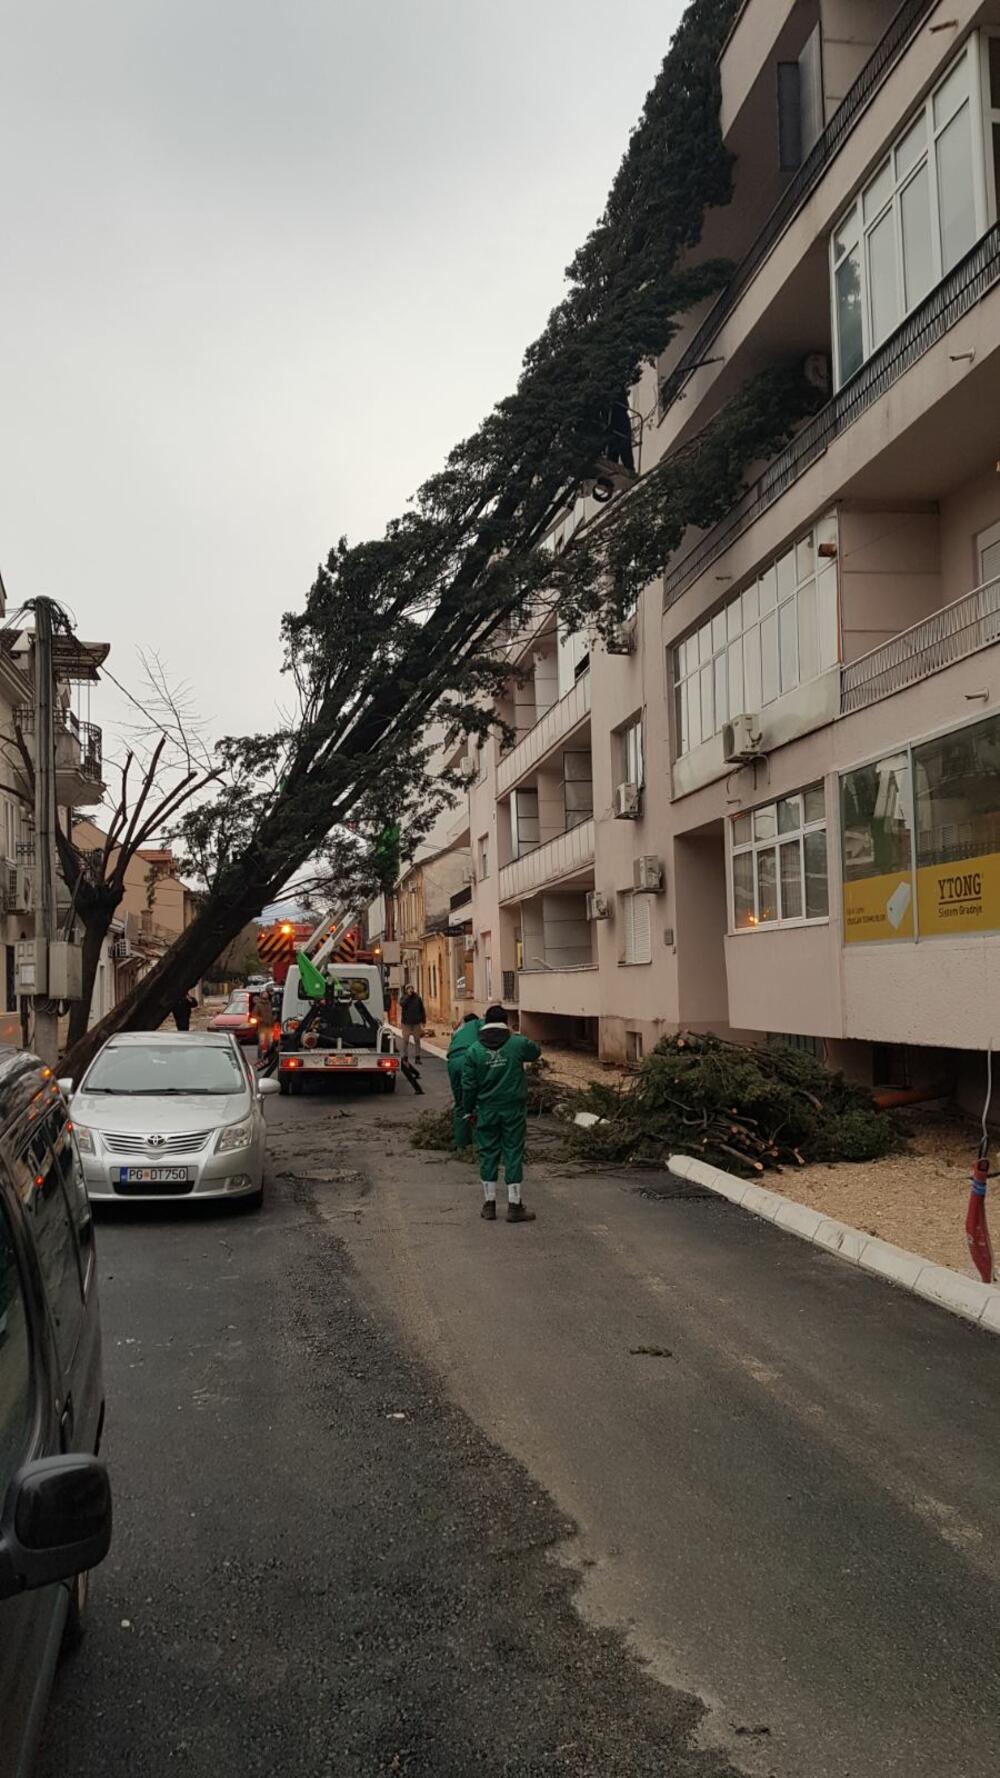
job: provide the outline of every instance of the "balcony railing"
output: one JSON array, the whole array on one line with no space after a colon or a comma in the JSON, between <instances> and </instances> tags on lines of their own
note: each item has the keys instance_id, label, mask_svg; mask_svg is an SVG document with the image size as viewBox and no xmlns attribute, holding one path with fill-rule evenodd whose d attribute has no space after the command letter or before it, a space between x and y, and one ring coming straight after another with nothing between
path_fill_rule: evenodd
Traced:
<instances>
[{"instance_id":1,"label":"balcony railing","mask_svg":"<svg viewBox=\"0 0 1000 1778\"><path fill-rule=\"evenodd\" d=\"M518 981L517 972L513 970L502 970L502 1002L517 1005L518 995Z\"/></svg>"},{"instance_id":2,"label":"balcony railing","mask_svg":"<svg viewBox=\"0 0 1000 1778\"><path fill-rule=\"evenodd\" d=\"M594 862L594 820L590 818L546 842L499 871L499 892L501 901L515 899L568 875L575 874Z\"/></svg>"},{"instance_id":3,"label":"balcony railing","mask_svg":"<svg viewBox=\"0 0 1000 1778\"><path fill-rule=\"evenodd\" d=\"M522 1012L533 1012L571 1017L597 1017L601 1010L601 981L600 972L596 964L551 969L547 968L521 970L519 978L519 1002Z\"/></svg>"},{"instance_id":4,"label":"balcony railing","mask_svg":"<svg viewBox=\"0 0 1000 1778\"><path fill-rule=\"evenodd\" d=\"M856 122L936 0L905 0L863 69L790 182L720 296L675 367L660 388L661 409L665 412L682 390L692 372L702 363L725 323L760 268L855 127Z\"/></svg>"},{"instance_id":5,"label":"balcony railing","mask_svg":"<svg viewBox=\"0 0 1000 1778\"><path fill-rule=\"evenodd\" d=\"M884 699L1000 640L1000 578L981 586L843 667L841 674L841 715L850 715Z\"/></svg>"},{"instance_id":6,"label":"balcony railing","mask_svg":"<svg viewBox=\"0 0 1000 1778\"><path fill-rule=\"evenodd\" d=\"M994 225L967 255L823 409L803 425L788 445L774 458L765 471L727 513L664 578L664 609L669 608L686 589L808 470L815 461L879 399L1000 280L1000 225Z\"/></svg>"},{"instance_id":7,"label":"balcony railing","mask_svg":"<svg viewBox=\"0 0 1000 1778\"><path fill-rule=\"evenodd\" d=\"M588 670L562 698L552 705L515 746L500 761L497 771L497 793L502 795L553 748L568 736L589 714L591 706L591 676Z\"/></svg>"}]
</instances>

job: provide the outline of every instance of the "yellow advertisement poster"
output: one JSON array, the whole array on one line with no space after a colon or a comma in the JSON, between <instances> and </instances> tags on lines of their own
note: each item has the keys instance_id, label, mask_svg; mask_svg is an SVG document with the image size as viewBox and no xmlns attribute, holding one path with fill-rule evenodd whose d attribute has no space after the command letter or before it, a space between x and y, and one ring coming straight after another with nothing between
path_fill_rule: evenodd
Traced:
<instances>
[{"instance_id":1,"label":"yellow advertisement poster","mask_svg":"<svg viewBox=\"0 0 1000 1778\"><path fill-rule=\"evenodd\" d=\"M914 933L914 917L912 884L909 872L896 872L854 881L845 881L843 885L844 944L877 941L912 940Z\"/></svg>"},{"instance_id":2,"label":"yellow advertisement poster","mask_svg":"<svg viewBox=\"0 0 1000 1778\"><path fill-rule=\"evenodd\" d=\"M1000 853L963 860L955 864L922 866L917 872L918 927L921 938L953 934L984 932L1000 930Z\"/></svg>"}]
</instances>

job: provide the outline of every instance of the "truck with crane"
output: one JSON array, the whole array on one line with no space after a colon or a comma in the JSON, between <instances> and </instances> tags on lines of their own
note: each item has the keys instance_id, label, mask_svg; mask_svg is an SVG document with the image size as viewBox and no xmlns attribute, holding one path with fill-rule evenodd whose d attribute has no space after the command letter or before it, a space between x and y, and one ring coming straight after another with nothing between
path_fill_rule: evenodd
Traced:
<instances>
[{"instance_id":1,"label":"truck with crane","mask_svg":"<svg viewBox=\"0 0 1000 1778\"><path fill-rule=\"evenodd\" d=\"M365 952L349 941L356 932L352 915L322 920L289 963L282 990L277 1065L279 1087L283 1094L299 1094L310 1075L366 1077L387 1092L394 1092L401 1065L393 1028L387 1023L382 968L372 952Z\"/></svg>"}]
</instances>

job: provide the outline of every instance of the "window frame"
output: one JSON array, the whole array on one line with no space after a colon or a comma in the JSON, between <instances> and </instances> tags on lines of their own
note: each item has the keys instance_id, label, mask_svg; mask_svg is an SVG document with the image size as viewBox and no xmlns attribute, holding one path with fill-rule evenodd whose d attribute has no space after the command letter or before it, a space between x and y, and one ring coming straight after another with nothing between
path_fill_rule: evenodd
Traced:
<instances>
[{"instance_id":1,"label":"window frame","mask_svg":"<svg viewBox=\"0 0 1000 1778\"><path fill-rule=\"evenodd\" d=\"M649 904L652 898L648 895L631 890L620 893L622 945L617 966L630 968L651 966L653 957L652 913ZM635 935L635 907L637 899L646 905L646 914L648 945L648 956L628 956L630 926L633 942Z\"/></svg>"},{"instance_id":2,"label":"window frame","mask_svg":"<svg viewBox=\"0 0 1000 1778\"><path fill-rule=\"evenodd\" d=\"M844 207L828 236L828 274L834 391L844 388L908 317L917 310L954 267L944 268L937 144L967 102L972 140L972 184L974 231L969 252L998 216L991 140L987 142L986 121L1000 125L1000 109L990 103L988 37L997 33L973 31L937 78L920 105L909 112L869 175ZM927 169L932 278L928 288L910 303L906 294L901 195ZM875 338L872 281L869 274L869 241L888 215L892 217L897 307L896 320L880 338ZM862 354L860 364L846 376L842 373L837 304L837 273L855 250L858 254L861 303ZM935 123L934 102L964 59L968 67L966 98L939 126ZM899 174L896 154L921 117L924 121L923 152ZM864 201L887 170L889 174L889 191L866 218ZM849 243L839 255L835 249L838 237Z\"/></svg>"},{"instance_id":3,"label":"window frame","mask_svg":"<svg viewBox=\"0 0 1000 1778\"><path fill-rule=\"evenodd\" d=\"M626 783L635 783L639 791L645 787L645 766L644 759L643 712L640 711L613 732L615 789ZM634 763L636 776L630 775Z\"/></svg>"},{"instance_id":4,"label":"window frame","mask_svg":"<svg viewBox=\"0 0 1000 1778\"><path fill-rule=\"evenodd\" d=\"M755 806L735 812L726 822L728 935L739 938L755 933L830 925L830 819L827 780L820 778ZM808 835L822 831L826 837L827 913L818 915L806 914L807 890L805 863L805 842ZM781 911L782 895L781 849L798 841L799 884L803 913L784 917ZM754 905L754 917L750 924L737 927L735 912L735 858L751 856ZM772 920L759 920L759 886L758 855L773 851L777 916ZM797 827L781 832L778 819L778 805L797 797L801 801L801 818ZM806 822L804 798L809 792L817 789L822 792L824 804L822 817ZM755 818L772 808L774 812L774 836L757 838L754 831ZM750 839L738 843L734 841L736 823L742 819L750 820Z\"/></svg>"}]
</instances>

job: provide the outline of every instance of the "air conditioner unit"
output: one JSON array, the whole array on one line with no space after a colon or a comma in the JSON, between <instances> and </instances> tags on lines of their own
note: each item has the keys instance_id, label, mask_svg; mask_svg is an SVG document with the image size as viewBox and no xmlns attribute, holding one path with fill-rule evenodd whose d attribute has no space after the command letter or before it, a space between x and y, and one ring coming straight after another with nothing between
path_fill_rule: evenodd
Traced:
<instances>
[{"instance_id":1,"label":"air conditioner unit","mask_svg":"<svg viewBox=\"0 0 1000 1778\"><path fill-rule=\"evenodd\" d=\"M474 885L476 881L475 871L473 866L471 864L463 866L461 877L462 883L466 885Z\"/></svg>"},{"instance_id":2,"label":"air conditioner unit","mask_svg":"<svg viewBox=\"0 0 1000 1778\"><path fill-rule=\"evenodd\" d=\"M122 937L112 942L111 949L111 957L116 962L126 961L131 955L131 948L128 938Z\"/></svg>"},{"instance_id":3,"label":"air conditioner unit","mask_svg":"<svg viewBox=\"0 0 1000 1778\"><path fill-rule=\"evenodd\" d=\"M459 766L459 772L461 776L467 780L475 780L478 776L478 763L476 759L466 754L461 760Z\"/></svg>"},{"instance_id":4,"label":"air conditioner unit","mask_svg":"<svg viewBox=\"0 0 1000 1778\"><path fill-rule=\"evenodd\" d=\"M614 793L614 818L625 819L636 819L641 811L641 791L638 784L627 782L617 786Z\"/></svg>"},{"instance_id":5,"label":"air conditioner unit","mask_svg":"<svg viewBox=\"0 0 1000 1778\"><path fill-rule=\"evenodd\" d=\"M587 893L586 902L587 919L592 921L608 919L610 914L609 898L603 893L592 891Z\"/></svg>"},{"instance_id":6,"label":"air conditioner unit","mask_svg":"<svg viewBox=\"0 0 1000 1778\"><path fill-rule=\"evenodd\" d=\"M644 855L635 858L633 869L633 888L636 893L658 894L662 892L664 875L662 861L654 856Z\"/></svg>"},{"instance_id":7,"label":"air conditioner unit","mask_svg":"<svg viewBox=\"0 0 1000 1778\"><path fill-rule=\"evenodd\" d=\"M737 716L723 726L722 734L724 759L728 763L754 760L761 756L761 734L758 716L745 713Z\"/></svg>"},{"instance_id":8,"label":"air conditioner unit","mask_svg":"<svg viewBox=\"0 0 1000 1778\"><path fill-rule=\"evenodd\" d=\"M610 655L630 655L635 651L636 639L634 620L627 620L614 625L609 629L605 644L606 652Z\"/></svg>"}]
</instances>

